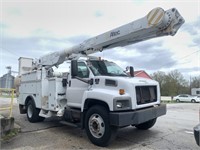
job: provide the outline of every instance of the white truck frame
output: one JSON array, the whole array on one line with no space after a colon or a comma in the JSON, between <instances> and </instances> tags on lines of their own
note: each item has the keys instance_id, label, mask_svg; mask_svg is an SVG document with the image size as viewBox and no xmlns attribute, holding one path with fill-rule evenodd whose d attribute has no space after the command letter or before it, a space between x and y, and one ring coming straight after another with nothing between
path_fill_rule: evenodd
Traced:
<instances>
[{"instance_id":1,"label":"white truck frame","mask_svg":"<svg viewBox=\"0 0 200 150\"><path fill-rule=\"evenodd\" d=\"M166 105L160 103L160 90L158 82L148 79L133 77L133 68L130 66L130 77L119 67L115 63L88 56L89 54L119 46L123 46L158 37L170 35L174 36L184 21L184 20L177 10L174 8L165 11L161 8L156 8L149 12L147 16L97 36L69 49L45 55L32 63L31 71L21 74L21 81L19 87L19 94L18 101L21 114L27 113L27 117L30 122L37 122L42 121L46 118L56 116L63 118L65 124L78 126L85 129L88 136L91 142L99 146L107 146L118 128L131 125L141 129L149 129L155 124L157 117L161 116L166 114ZM66 61L70 61L70 71L62 73L54 73L52 67L61 64Z\"/></svg>"}]
</instances>

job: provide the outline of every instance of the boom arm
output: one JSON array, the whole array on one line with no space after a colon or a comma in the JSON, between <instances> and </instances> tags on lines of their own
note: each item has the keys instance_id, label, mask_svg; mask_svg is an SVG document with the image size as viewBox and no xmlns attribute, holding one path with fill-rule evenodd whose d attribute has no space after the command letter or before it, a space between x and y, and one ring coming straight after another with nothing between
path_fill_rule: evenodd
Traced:
<instances>
[{"instance_id":1,"label":"boom arm","mask_svg":"<svg viewBox=\"0 0 200 150\"><path fill-rule=\"evenodd\" d=\"M62 63L67 59L71 59L77 54L82 54L86 55L90 54L107 49L116 47L120 46L124 46L136 43L142 41L158 37L170 35L175 35L178 30L184 22L185 22L183 18L175 8L170 9L166 11L165 11L161 8L156 8L151 11L144 17L142 18L122 26L97 36L89 39L80 44L68 49L63 50L59 52L55 52L50 54L48 54L40 58L38 63L40 66L44 66L47 68L58 65Z\"/></svg>"}]
</instances>

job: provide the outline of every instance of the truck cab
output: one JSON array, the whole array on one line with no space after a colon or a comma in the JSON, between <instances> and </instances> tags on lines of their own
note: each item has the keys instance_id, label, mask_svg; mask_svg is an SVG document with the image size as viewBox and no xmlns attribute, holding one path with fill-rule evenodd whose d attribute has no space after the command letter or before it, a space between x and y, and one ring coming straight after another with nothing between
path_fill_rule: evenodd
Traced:
<instances>
[{"instance_id":1,"label":"truck cab","mask_svg":"<svg viewBox=\"0 0 200 150\"><path fill-rule=\"evenodd\" d=\"M105 60L97 60L99 59L93 60L90 59L86 61L77 61L77 71L76 75L70 74L68 81L71 84L68 84L67 93L68 105L74 107L78 107L82 110L84 109L82 104L84 104L87 99L96 99L100 100L108 105L110 111L132 110L150 106L155 105L160 103L160 95L159 86L158 82L148 79L141 78L137 77L132 77L116 64L113 62ZM79 95L75 94L78 90Z\"/></svg>"}]
</instances>

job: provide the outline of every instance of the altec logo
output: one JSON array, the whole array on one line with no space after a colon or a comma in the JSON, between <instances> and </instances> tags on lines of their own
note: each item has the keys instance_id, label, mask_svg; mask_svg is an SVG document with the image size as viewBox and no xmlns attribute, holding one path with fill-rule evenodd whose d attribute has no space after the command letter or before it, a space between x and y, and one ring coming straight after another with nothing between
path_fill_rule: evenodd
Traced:
<instances>
[{"instance_id":1,"label":"altec logo","mask_svg":"<svg viewBox=\"0 0 200 150\"><path fill-rule=\"evenodd\" d=\"M110 37L112 37L116 36L120 34L120 30L116 30L118 31L113 31L110 33Z\"/></svg>"}]
</instances>

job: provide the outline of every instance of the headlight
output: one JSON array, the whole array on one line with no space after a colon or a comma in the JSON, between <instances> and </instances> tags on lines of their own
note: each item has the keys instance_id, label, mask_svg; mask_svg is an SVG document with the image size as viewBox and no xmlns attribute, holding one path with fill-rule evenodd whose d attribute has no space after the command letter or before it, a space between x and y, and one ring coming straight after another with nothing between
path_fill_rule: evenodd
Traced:
<instances>
[{"instance_id":1,"label":"headlight","mask_svg":"<svg viewBox=\"0 0 200 150\"><path fill-rule=\"evenodd\" d=\"M123 107L123 103L121 102L117 102L116 104L117 108L122 108Z\"/></svg>"},{"instance_id":2,"label":"headlight","mask_svg":"<svg viewBox=\"0 0 200 150\"><path fill-rule=\"evenodd\" d=\"M131 100L129 99L114 99L114 110L124 110L131 109Z\"/></svg>"}]
</instances>

